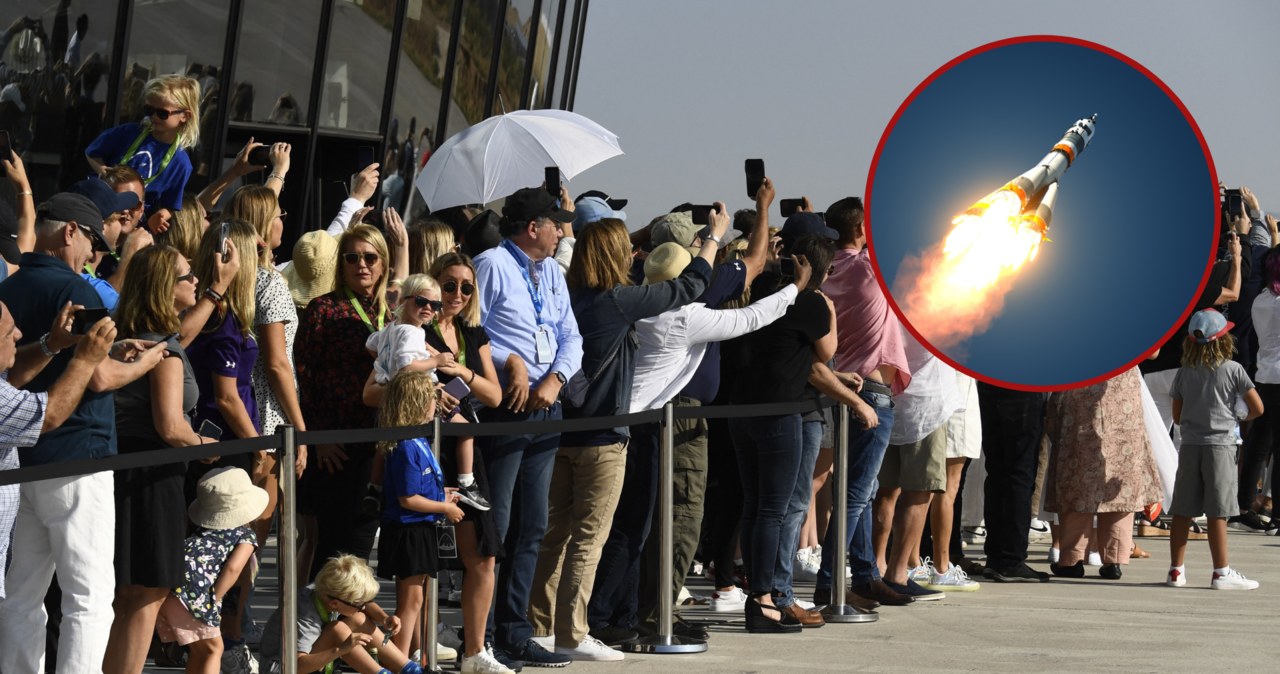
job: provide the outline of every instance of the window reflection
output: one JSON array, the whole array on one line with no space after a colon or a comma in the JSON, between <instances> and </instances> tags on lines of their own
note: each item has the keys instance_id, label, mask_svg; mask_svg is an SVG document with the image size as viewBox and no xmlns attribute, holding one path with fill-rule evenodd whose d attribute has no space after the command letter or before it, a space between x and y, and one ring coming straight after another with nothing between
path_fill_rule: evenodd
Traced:
<instances>
[{"instance_id":1,"label":"window reflection","mask_svg":"<svg viewBox=\"0 0 1280 674\"><path fill-rule=\"evenodd\" d=\"M386 80L391 28L397 3L393 0L336 0L333 9L319 121L321 126L348 130L378 132Z\"/></svg>"},{"instance_id":2,"label":"window reflection","mask_svg":"<svg viewBox=\"0 0 1280 674\"><path fill-rule=\"evenodd\" d=\"M533 8L534 0L511 0L506 12L504 23L503 42L500 52L498 75L498 97L494 105L493 113L507 112L522 108L522 89L526 59L530 49L530 25L533 21Z\"/></svg>"},{"instance_id":3,"label":"window reflection","mask_svg":"<svg viewBox=\"0 0 1280 674\"><path fill-rule=\"evenodd\" d=\"M449 117L449 136L484 119L485 100L493 48L493 28L501 3L497 0L465 0L455 68L452 97L457 110L451 109Z\"/></svg>"},{"instance_id":4,"label":"window reflection","mask_svg":"<svg viewBox=\"0 0 1280 674\"><path fill-rule=\"evenodd\" d=\"M531 109L546 107L545 96L552 54L554 23L560 4L557 0L543 0L542 7L534 38L533 65L527 107Z\"/></svg>"},{"instance_id":5,"label":"window reflection","mask_svg":"<svg viewBox=\"0 0 1280 674\"><path fill-rule=\"evenodd\" d=\"M451 0L408 0L397 73L392 115L388 132L387 155L384 159L382 191L384 203L412 216L420 209L421 199L411 202L413 180L431 150L442 97L442 89L447 61L452 15L455 3Z\"/></svg>"},{"instance_id":6,"label":"window reflection","mask_svg":"<svg viewBox=\"0 0 1280 674\"><path fill-rule=\"evenodd\" d=\"M309 98L323 0L300 0L293 2L249 2L244 4L234 80L235 84L230 100L230 119L234 122L255 122L304 127L307 121L306 105Z\"/></svg>"},{"instance_id":7,"label":"window reflection","mask_svg":"<svg viewBox=\"0 0 1280 674\"><path fill-rule=\"evenodd\" d=\"M569 80L570 55L573 50L573 45L571 41L574 15L578 3L577 0L564 0L563 11L563 21L559 38L559 47L558 52L555 56L556 64L552 86L547 89L547 96L544 102L545 107L558 107L562 93L566 90Z\"/></svg>"}]
</instances>

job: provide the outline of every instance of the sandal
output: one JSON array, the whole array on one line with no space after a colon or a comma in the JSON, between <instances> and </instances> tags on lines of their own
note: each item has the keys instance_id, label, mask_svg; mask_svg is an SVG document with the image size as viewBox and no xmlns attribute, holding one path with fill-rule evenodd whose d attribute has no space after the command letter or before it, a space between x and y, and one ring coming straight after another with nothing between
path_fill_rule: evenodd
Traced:
<instances>
[{"instance_id":1,"label":"sandal","mask_svg":"<svg viewBox=\"0 0 1280 674\"><path fill-rule=\"evenodd\" d=\"M1146 559L1151 557L1150 553L1144 550L1139 546L1135 543L1131 552L1131 558Z\"/></svg>"},{"instance_id":2,"label":"sandal","mask_svg":"<svg viewBox=\"0 0 1280 674\"><path fill-rule=\"evenodd\" d=\"M1165 537L1169 536L1169 530L1170 526L1168 522L1158 519L1152 522L1140 521L1136 524L1135 536L1140 537Z\"/></svg>"},{"instance_id":3,"label":"sandal","mask_svg":"<svg viewBox=\"0 0 1280 674\"><path fill-rule=\"evenodd\" d=\"M1188 536L1188 540L1207 540L1208 536L1199 523L1192 521Z\"/></svg>"}]
</instances>

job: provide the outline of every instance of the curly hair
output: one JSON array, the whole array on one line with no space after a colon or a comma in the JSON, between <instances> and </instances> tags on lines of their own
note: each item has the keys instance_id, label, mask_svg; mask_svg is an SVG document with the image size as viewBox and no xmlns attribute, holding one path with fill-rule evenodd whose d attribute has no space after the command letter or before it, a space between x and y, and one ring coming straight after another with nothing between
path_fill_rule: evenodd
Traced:
<instances>
[{"instance_id":1,"label":"curly hair","mask_svg":"<svg viewBox=\"0 0 1280 674\"><path fill-rule=\"evenodd\" d=\"M422 425L431 420L434 415L436 400L436 392L433 380L428 372L402 369L387 383L384 399L378 413L378 423L380 428L395 428ZM396 447L396 441L379 441L376 446L382 451L391 452Z\"/></svg>"},{"instance_id":2,"label":"curly hair","mask_svg":"<svg viewBox=\"0 0 1280 674\"><path fill-rule=\"evenodd\" d=\"M1227 333L1220 337L1207 343L1201 344L1191 335L1186 336L1183 343L1183 353L1181 363L1182 367L1203 367L1209 369L1216 369L1231 358L1236 351L1236 342L1233 334Z\"/></svg>"}]
</instances>

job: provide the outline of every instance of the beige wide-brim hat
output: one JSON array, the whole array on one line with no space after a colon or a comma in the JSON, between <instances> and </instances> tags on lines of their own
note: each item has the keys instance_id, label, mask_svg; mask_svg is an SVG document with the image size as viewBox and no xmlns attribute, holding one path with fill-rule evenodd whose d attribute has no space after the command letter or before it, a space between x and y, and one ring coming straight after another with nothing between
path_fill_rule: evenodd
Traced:
<instances>
[{"instance_id":1,"label":"beige wide-brim hat","mask_svg":"<svg viewBox=\"0 0 1280 674\"><path fill-rule=\"evenodd\" d=\"M267 492L253 484L247 472L240 468L226 467L210 471L196 485L196 500L189 507L188 514L193 523L201 527L213 530L231 529L248 524L264 513L269 500Z\"/></svg>"},{"instance_id":2,"label":"beige wide-brim hat","mask_svg":"<svg viewBox=\"0 0 1280 674\"><path fill-rule=\"evenodd\" d=\"M647 257L644 264L645 285L660 283L678 277L692 261L693 257L685 247L673 242L667 242L656 247Z\"/></svg>"},{"instance_id":3,"label":"beige wide-brim hat","mask_svg":"<svg viewBox=\"0 0 1280 674\"><path fill-rule=\"evenodd\" d=\"M324 230L315 230L301 236L294 246L292 262L281 271L285 279L295 303L301 308L307 306L312 300L333 290L338 259L338 240Z\"/></svg>"}]
</instances>

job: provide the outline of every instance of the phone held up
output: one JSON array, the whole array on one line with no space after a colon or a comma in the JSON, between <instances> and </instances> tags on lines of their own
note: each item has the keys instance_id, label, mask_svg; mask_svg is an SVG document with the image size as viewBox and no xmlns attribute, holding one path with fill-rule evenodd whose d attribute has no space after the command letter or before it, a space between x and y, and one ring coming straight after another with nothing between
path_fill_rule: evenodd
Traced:
<instances>
[{"instance_id":1,"label":"phone held up","mask_svg":"<svg viewBox=\"0 0 1280 674\"><path fill-rule=\"evenodd\" d=\"M270 145L264 144L250 151L247 158L248 163L253 166L268 167L271 165L270 154Z\"/></svg>"},{"instance_id":2,"label":"phone held up","mask_svg":"<svg viewBox=\"0 0 1280 674\"><path fill-rule=\"evenodd\" d=\"M763 159L746 159L744 165L746 177L747 196L754 200L758 191L762 184L765 177L765 171Z\"/></svg>"},{"instance_id":3,"label":"phone held up","mask_svg":"<svg viewBox=\"0 0 1280 674\"><path fill-rule=\"evenodd\" d=\"M561 175L558 166L548 166L545 170L545 179L544 179L546 191L552 196L558 199L561 193Z\"/></svg>"},{"instance_id":4,"label":"phone held up","mask_svg":"<svg viewBox=\"0 0 1280 674\"><path fill-rule=\"evenodd\" d=\"M8 131L0 130L0 161L7 161L12 160L14 154L10 135ZM0 176L4 176L6 172L2 164L0 167Z\"/></svg>"},{"instance_id":5,"label":"phone held up","mask_svg":"<svg viewBox=\"0 0 1280 674\"><path fill-rule=\"evenodd\" d=\"M230 251L227 243L229 239L231 225L229 221L224 221L219 224L219 236L218 251L224 264L230 261Z\"/></svg>"},{"instance_id":6,"label":"phone held up","mask_svg":"<svg viewBox=\"0 0 1280 674\"><path fill-rule=\"evenodd\" d=\"M74 311L71 334L76 335L82 335L87 334L89 328L103 318L107 317L110 314L106 308L87 308Z\"/></svg>"},{"instance_id":7,"label":"phone held up","mask_svg":"<svg viewBox=\"0 0 1280 674\"><path fill-rule=\"evenodd\" d=\"M784 199L780 200L780 206L781 216L785 218L789 217L799 211L805 201L802 197L797 199Z\"/></svg>"},{"instance_id":8,"label":"phone held up","mask_svg":"<svg viewBox=\"0 0 1280 674\"><path fill-rule=\"evenodd\" d=\"M691 215L693 223L697 225L710 225L710 215L713 211L718 213L718 208L714 205L691 205Z\"/></svg>"}]
</instances>

